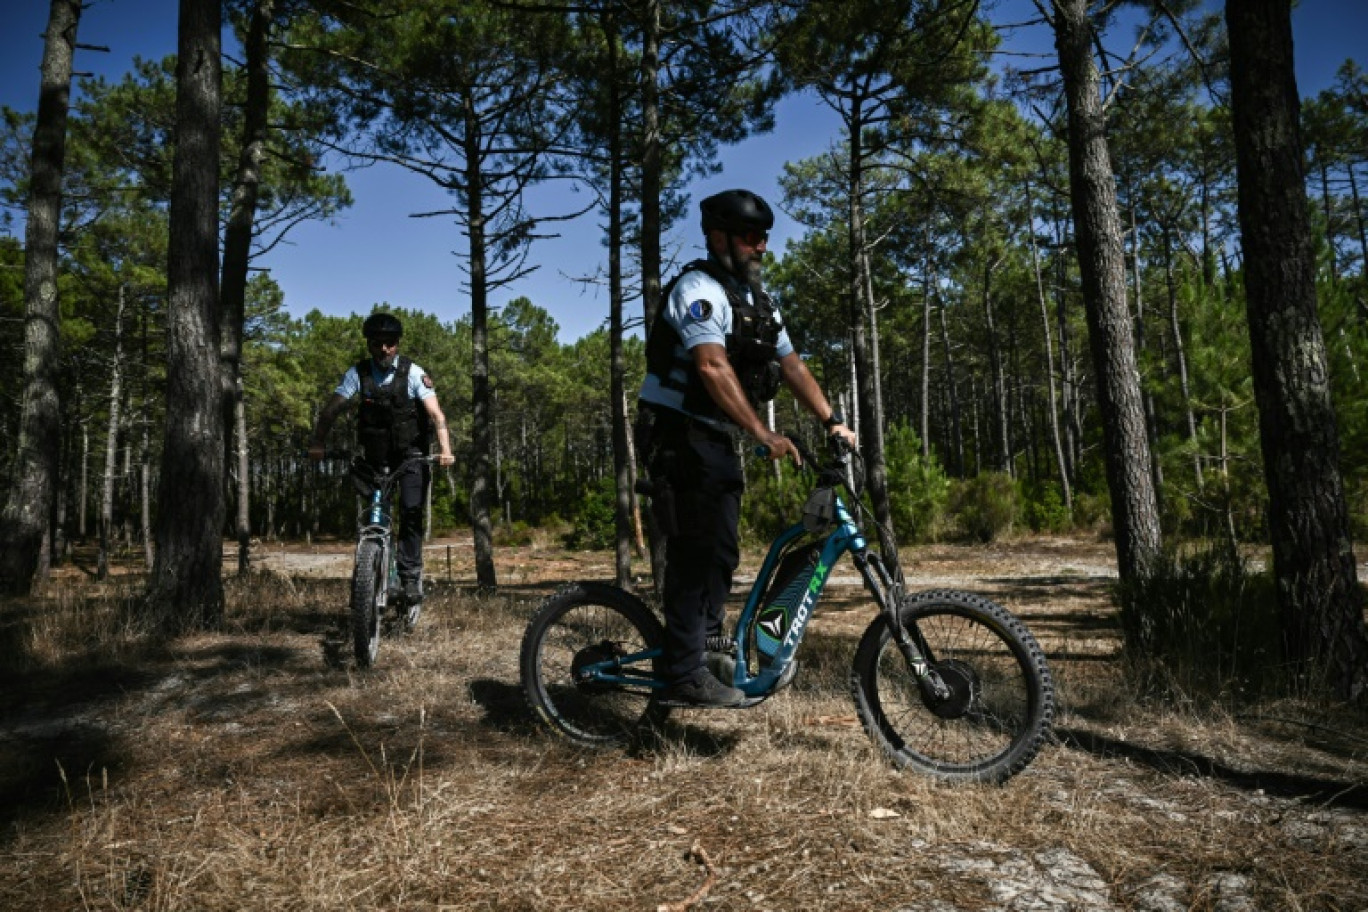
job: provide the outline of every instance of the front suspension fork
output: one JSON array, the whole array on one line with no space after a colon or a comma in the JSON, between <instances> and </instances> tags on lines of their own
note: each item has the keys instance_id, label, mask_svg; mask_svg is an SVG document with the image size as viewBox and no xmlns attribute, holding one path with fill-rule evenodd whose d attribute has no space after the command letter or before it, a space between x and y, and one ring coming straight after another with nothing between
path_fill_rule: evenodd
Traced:
<instances>
[{"instance_id":1,"label":"front suspension fork","mask_svg":"<svg viewBox=\"0 0 1368 912\"><path fill-rule=\"evenodd\" d=\"M894 641L916 680L924 700L931 702L940 702L950 698L950 690L928 658L929 648L914 626L910 632L900 621L899 610L904 594L903 581L893 579L877 552L852 555L879 607L881 615Z\"/></svg>"}]
</instances>

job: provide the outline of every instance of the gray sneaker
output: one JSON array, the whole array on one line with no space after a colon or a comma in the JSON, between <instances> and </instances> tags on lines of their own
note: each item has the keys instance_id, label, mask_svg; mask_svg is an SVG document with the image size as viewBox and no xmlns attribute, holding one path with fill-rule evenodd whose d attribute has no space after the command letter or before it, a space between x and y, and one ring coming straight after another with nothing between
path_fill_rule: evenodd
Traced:
<instances>
[{"instance_id":1,"label":"gray sneaker","mask_svg":"<svg viewBox=\"0 0 1368 912\"><path fill-rule=\"evenodd\" d=\"M731 637L723 635L708 635L705 641L705 666L722 683L731 685L735 679L736 659L736 643Z\"/></svg>"},{"instance_id":2,"label":"gray sneaker","mask_svg":"<svg viewBox=\"0 0 1368 912\"><path fill-rule=\"evenodd\" d=\"M668 705L678 706L727 707L737 706L746 699L745 694L740 690L723 683L707 671L700 671L688 678L668 686L661 693L660 701Z\"/></svg>"},{"instance_id":3,"label":"gray sneaker","mask_svg":"<svg viewBox=\"0 0 1368 912\"><path fill-rule=\"evenodd\" d=\"M735 680L736 660L730 652L721 652L707 651L705 655L705 665L709 672L721 682L730 685Z\"/></svg>"}]
</instances>

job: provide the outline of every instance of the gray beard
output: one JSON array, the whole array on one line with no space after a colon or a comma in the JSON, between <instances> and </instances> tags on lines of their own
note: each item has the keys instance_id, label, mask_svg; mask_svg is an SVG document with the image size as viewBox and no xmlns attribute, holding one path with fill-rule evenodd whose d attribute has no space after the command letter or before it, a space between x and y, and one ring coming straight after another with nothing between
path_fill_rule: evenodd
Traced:
<instances>
[{"instance_id":1,"label":"gray beard","mask_svg":"<svg viewBox=\"0 0 1368 912\"><path fill-rule=\"evenodd\" d=\"M745 263L744 274L744 280L746 284L756 286L760 285L762 268L761 258L757 255L750 259Z\"/></svg>"},{"instance_id":2,"label":"gray beard","mask_svg":"<svg viewBox=\"0 0 1368 912\"><path fill-rule=\"evenodd\" d=\"M733 245L729 239L726 252L714 253L726 270L747 286L759 286L761 282L762 258L758 253L752 256L738 269L733 253Z\"/></svg>"}]
</instances>

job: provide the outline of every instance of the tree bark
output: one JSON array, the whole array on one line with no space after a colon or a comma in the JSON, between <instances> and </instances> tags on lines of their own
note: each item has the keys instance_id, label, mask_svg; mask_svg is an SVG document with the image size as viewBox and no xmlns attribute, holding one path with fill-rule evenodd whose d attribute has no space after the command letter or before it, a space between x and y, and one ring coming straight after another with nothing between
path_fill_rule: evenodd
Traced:
<instances>
[{"instance_id":1,"label":"tree bark","mask_svg":"<svg viewBox=\"0 0 1368 912\"><path fill-rule=\"evenodd\" d=\"M78 536L83 542L87 536L87 527L89 488L89 470L90 448L89 417L82 422L82 452L79 484L77 528ZM77 399L82 398L80 385L77 389Z\"/></svg>"},{"instance_id":2,"label":"tree bark","mask_svg":"<svg viewBox=\"0 0 1368 912\"><path fill-rule=\"evenodd\" d=\"M1054 455L1060 480L1062 496L1066 510L1072 515L1073 507L1071 482L1060 428L1055 359L1048 305L1035 230L1034 203L1030 183L1026 186L1027 206L1026 233L1029 240L1033 272L1042 321L1042 330L1045 347L1047 375L1045 379L1048 392L1048 421L1051 432Z\"/></svg>"},{"instance_id":3,"label":"tree bark","mask_svg":"<svg viewBox=\"0 0 1368 912\"><path fill-rule=\"evenodd\" d=\"M497 589L497 580L489 505L491 480L491 453L492 449L488 337L488 303L483 176L481 169L480 129L478 119L472 115L467 122L464 135L466 172L467 224L468 228L472 334L472 472L470 503L477 585L484 590Z\"/></svg>"},{"instance_id":4,"label":"tree bark","mask_svg":"<svg viewBox=\"0 0 1368 912\"><path fill-rule=\"evenodd\" d=\"M220 375L218 222L221 82L221 7L218 0L180 0L177 77L177 128L169 219L167 345L167 411L155 526L156 547L148 603L169 632L216 627L223 618L222 535L224 512L224 430Z\"/></svg>"},{"instance_id":5,"label":"tree bark","mask_svg":"<svg viewBox=\"0 0 1368 912\"><path fill-rule=\"evenodd\" d=\"M1204 477L1202 465L1202 456L1199 449L1198 429L1189 376L1185 344L1183 339L1178 307L1177 284L1174 271L1172 236L1166 227L1164 233L1165 276L1169 311L1169 323L1174 342L1175 361L1177 365L1190 445L1193 450L1193 464L1196 486L1199 491L1204 490Z\"/></svg>"},{"instance_id":6,"label":"tree bark","mask_svg":"<svg viewBox=\"0 0 1368 912\"><path fill-rule=\"evenodd\" d=\"M923 272L921 343L919 432L922 460L929 460L931 455L930 440L930 370L932 330L931 325L933 280L929 256Z\"/></svg>"},{"instance_id":7,"label":"tree bark","mask_svg":"<svg viewBox=\"0 0 1368 912\"><path fill-rule=\"evenodd\" d=\"M991 436L996 444L994 462L996 469L1011 476L1015 475L1011 457L1009 407L1005 371L993 306L992 287L992 274L996 264L985 264L983 278L983 301L987 347L992 383L992 399L991 410L994 420L994 432Z\"/></svg>"},{"instance_id":8,"label":"tree bark","mask_svg":"<svg viewBox=\"0 0 1368 912\"><path fill-rule=\"evenodd\" d=\"M1106 136L1098 73L1091 55L1094 32L1087 15L1087 0L1055 0L1053 21L1068 109L1070 190L1081 276L1104 435L1104 451L1120 577L1123 583L1146 579L1161 548L1161 533L1132 328L1126 304L1125 269L1118 204Z\"/></svg>"},{"instance_id":9,"label":"tree bark","mask_svg":"<svg viewBox=\"0 0 1368 912\"><path fill-rule=\"evenodd\" d=\"M944 363L945 383L950 423L950 436L948 449L951 462L951 470L954 477L963 478L966 474L962 411L955 374L952 345L949 337L945 306L943 302L938 308L940 337Z\"/></svg>"},{"instance_id":10,"label":"tree bark","mask_svg":"<svg viewBox=\"0 0 1368 912\"><path fill-rule=\"evenodd\" d=\"M870 291L872 286L867 279L868 262L862 200L863 180L860 129L852 127L849 131L849 179L848 188L850 279L850 315L852 330L852 342L860 410L858 431L866 472L866 484L877 521L884 561L895 576L900 572L896 542L890 538L892 526L883 433L875 343L871 343L870 334L876 331L876 316ZM847 118L850 124L862 124L862 117L857 100Z\"/></svg>"},{"instance_id":11,"label":"tree bark","mask_svg":"<svg viewBox=\"0 0 1368 912\"><path fill-rule=\"evenodd\" d=\"M1331 398L1324 344L1316 309L1315 266L1307 209L1289 4L1284 0L1230 0L1225 9L1231 49L1231 96L1238 182L1238 205L1254 382L1267 487L1275 579L1290 658L1319 673L1341 698L1359 698L1368 693L1368 641L1349 530L1347 506L1338 465L1339 439Z\"/></svg>"},{"instance_id":12,"label":"tree bark","mask_svg":"<svg viewBox=\"0 0 1368 912\"><path fill-rule=\"evenodd\" d=\"M23 388L14 481L4 506L0 537L0 589L17 594L42 584L48 577L49 563L43 560L55 494L61 438L61 408L56 380L60 356L60 316L57 285L59 220L71 75L81 4L78 0L52 0L41 67L41 85L33 143L30 193L25 232Z\"/></svg>"},{"instance_id":13,"label":"tree bark","mask_svg":"<svg viewBox=\"0 0 1368 912\"><path fill-rule=\"evenodd\" d=\"M112 534L114 494L116 479L117 455L121 416L123 365L123 334L122 330L126 288L121 285L119 289L114 332L115 341L110 378L108 426L102 477L102 493L98 532L99 542L96 577L99 581L107 578Z\"/></svg>"},{"instance_id":14,"label":"tree bark","mask_svg":"<svg viewBox=\"0 0 1368 912\"><path fill-rule=\"evenodd\" d=\"M625 392L625 363L623 347L622 211L623 207L622 122L622 101L617 78L618 58L617 28L610 13L605 16L603 24L607 56L605 67L610 80L608 164L609 168L608 229L609 280L610 414L614 476L615 580L619 587L631 588L631 538L632 474L629 462L628 427Z\"/></svg>"},{"instance_id":15,"label":"tree bark","mask_svg":"<svg viewBox=\"0 0 1368 912\"><path fill-rule=\"evenodd\" d=\"M275 0L257 0L252 9L244 50L247 88L241 149L228 222L225 231L221 290L222 296L221 328L222 402L225 428L232 428L226 460L237 465L236 518L235 530L238 547L238 573L246 573L250 563L250 481L246 466L245 419L241 370L247 280L267 126L270 99L268 34ZM235 453L230 442L236 442Z\"/></svg>"},{"instance_id":16,"label":"tree bark","mask_svg":"<svg viewBox=\"0 0 1368 912\"><path fill-rule=\"evenodd\" d=\"M660 0L645 0L643 13L641 70L642 112L641 236L640 242L644 323L646 334L650 331L661 303L661 214L660 201L663 184L660 121L659 77L661 32L662 28Z\"/></svg>"}]
</instances>

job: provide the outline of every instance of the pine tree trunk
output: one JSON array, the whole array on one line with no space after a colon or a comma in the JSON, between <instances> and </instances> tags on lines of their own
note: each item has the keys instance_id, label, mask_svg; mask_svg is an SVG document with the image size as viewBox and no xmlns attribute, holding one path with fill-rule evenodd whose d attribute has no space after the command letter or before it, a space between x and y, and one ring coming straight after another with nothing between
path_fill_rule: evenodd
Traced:
<instances>
[{"instance_id":1,"label":"pine tree trunk","mask_svg":"<svg viewBox=\"0 0 1368 912\"><path fill-rule=\"evenodd\" d=\"M931 371L930 367L932 331L931 325L933 286L932 272L928 258L923 275L920 390L919 423L919 433L921 448L921 456L924 461L930 459L930 383Z\"/></svg>"},{"instance_id":2,"label":"pine tree trunk","mask_svg":"<svg viewBox=\"0 0 1368 912\"><path fill-rule=\"evenodd\" d=\"M644 0L643 9L641 64L642 145L641 200L641 259L643 306L645 330L648 334L661 304L661 215L660 202L663 185L663 158L661 148L659 81L661 27L661 0Z\"/></svg>"},{"instance_id":3,"label":"pine tree trunk","mask_svg":"<svg viewBox=\"0 0 1368 912\"><path fill-rule=\"evenodd\" d=\"M79 498L78 499L78 536L83 542L86 538L88 530L87 523L88 512L90 443L89 419L82 422L82 449ZM83 398L79 385L77 391L78 399Z\"/></svg>"},{"instance_id":4,"label":"pine tree trunk","mask_svg":"<svg viewBox=\"0 0 1368 912\"><path fill-rule=\"evenodd\" d=\"M178 124L169 219L167 338L167 417L157 498L156 549L148 600L155 615L169 632L216 627L223 618L224 427L221 400L218 228L221 74L221 7L218 0L180 0L176 111Z\"/></svg>"},{"instance_id":5,"label":"pine tree trunk","mask_svg":"<svg viewBox=\"0 0 1368 912\"><path fill-rule=\"evenodd\" d=\"M495 590L497 583L490 512L491 458L492 445L489 370L485 221L479 124L472 115L465 127L466 194L467 200L472 333L472 473L470 505L477 585L482 590Z\"/></svg>"},{"instance_id":6,"label":"pine tree trunk","mask_svg":"<svg viewBox=\"0 0 1368 912\"><path fill-rule=\"evenodd\" d=\"M1358 698L1368 694L1368 646L1339 463L1339 441L1316 298L1314 254L1307 211L1289 6L1286 0L1230 0L1225 9L1231 49L1231 94L1238 181L1238 203L1255 395L1260 415L1260 433L1268 492L1274 571L1290 658L1317 670L1340 697Z\"/></svg>"},{"instance_id":7,"label":"pine tree trunk","mask_svg":"<svg viewBox=\"0 0 1368 912\"><path fill-rule=\"evenodd\" d=\"M622 105L618 84L617 29L613 15L606 15L603 22L607 57L604 66L610 81L608 162L609 174L608 216L610 388L610 412L614 481L615 581L622 589L631 587L632 485L625 392L625 363L623 345L622 209L623 205L622 124Z\"/></svg>"},{"instance_id":8,"label":"pine tree trunk","mask_svg":"<svg viewBox=\"0 0 1368 912\"><path fill-rule=\"evenodd\" d=\"M850 293L850 315L860 414L859 435L866 473L866 484L878 526L884 560L895 577L900 570L896 544L890 537L892 526L883 435L877 367L876 343L871 343L870 334L877 325L867 274L868 264L863 209L861 201L863 182L861 163L863 155L858 128L850 134L848 201L849 217ZM856 102L850 115L850 123L861 123L860 109Z\"/></svg>"},{"instance_id":9,"label":"pine tree trunk","mask_svg":"<svg viewBox=\"0 0 1368 912\"><path fill-rule=\"evenodd\" d=\"M948 407L950 422L950 440L951 470L954 477L964 478L966 473L962 410L954 368L953 352L950 340L944 303L938 308L939 314L940 334L944 363L945 381L948 399Z\"/></svg>"},{"instance_id":10,"label":"pine tree trunk","mask_svg":"<svg viewBox=\"0 0 1368 912\"><path fill-rule=\"evenodd\" d=\"M1356 220L1357 232L1360 245L1361 269L1364 273L1368 273L1368 222L1364 215L1364 208L1361 202L1354 169L1351 163L1347 168L1353 206Z\"/></svg>"},{"instance_id":11,"label":"pine tree trunk","mask_svg":"<svg viewBox=\"0 0 1368 912\"><path fill-rule=\"evenodd\" d=\"M1139 375L1125 292L1125 266L1115 185L1106 138L1104 113L1099 94L1099 78L1091 54L1094 37L1085 0L1055 0L1054 27L1068 109L1070 189L1083 290L1103 428L1105 463L1112 504L1112 517L1121 581L1134 582L1147 578L1162 544Z\"/></svg>"},{"instance_id":12,"label":"pine tree trunk","mask_svg":"<svg viewBox=\"0 0 1368 912\"><path fill-rule=\"evenodd\" d=\"M1337 262L1332 197L1329 184L1327 164L1323 156L1318 156L1318 170L1321 186L1326 250L1329 270L1330 282L1332 287L1338 284L1338 266Z\"/></svg>"},{"instance_id":13,"label":"pine tree trunk","mask_svg":"<svg viewBox=\"0 0 1368 912\"><path fill-rule=\"evenodd\" d=\"M1065 226L1056 206L1052 206L1056 228L1054 268L1055 274L1055 318L1059 342L1061 394L1061 407L1063 422L1065 460L1068 465L1070 478L1075 478L1081 459L1082 440L1080 394L1077 366L1074 357L1074 347L1068 319L1066 285Z\"/></svg>"},{"instance_id":14,"label":"pine tree trunk","mask_svg":"<svg viewBox=\"0 0 1368 912\"><path fill-rule=\"evenodd\" d=\"M77 0L52 0L41 67L41 86L33 143L30 196L25 230L23 390L13 485L6 498L0 525L0 586L7 592L20 593L42 584L48 577L45 542L51 523L57 478L61 433L61 409L56 381L60 355L58 284L58 240L70 83L81 5Z\"/></svg>"},{"instance_id":15,"label":"pine tree trunk","mask_svg":"<svg viewBox=\"0 0 1368 912\"><path fill-rule=\"evenodd\" d=\"M1147 352L1145 308L1139 247L1139 236L1132 193L1132 201L1128 209L1131 221L1131 270L1134 292L1135 351L1137 360ZM1150 450L1152 482L1157 506L1162 515L1165 494L1164 472L1159 450L1159 430L1153 392L1142 387L1142 398L1144 409L1146 433Z\"/></svg>"},{"instance_id":16,"label":"pine tree trunk","mask_svg":"<svg viewBox=\"0 0 1368 912\"><path fill-rule=\"evenodd\" d=\"M983 301L988 357L992 381L992 413L995 425L993 438L997 445L994 461L994 468L1009 475L1013 474L1008 413L1008 399L1002 353L995 319L991 286L993 265L985 265L983 279Z\"/></svg>"},{"instance_id":17,"label":"pine tree trunk","mask_svg":"<svg viewBox=\"0 0 1368 912\"><path fill-rule=\"evenodd\" d=\"M1193 465L1196 484L1198 491L1204 490L1204 478L1201 455L1198 444L1198 432L1196 416L1193 406L1186 354L1178 308L1177 284L1174 273L1173 253L1170 232L1165 228L1164 235L1165 272L1169 312L1169 323L1174 342L1175 358L1177 365L1190 445L1193 451Z\"/></svg>"},{"instance_id":18,"label":"pine tree trunk","mask_svg":"<svg viewBox=\"0 0 1368 912\"><path fill-rule=\"evenodd\" d=\"M1048 392L1048 419L1056 464L1065 508L1071 516L1073 511L1072 489L1061 431L1059 416L1055 358L1048 305L1034 226L1035 222L1033 197L1029 183L1026 188L1028 205L1026 231L1030 246L1031 259L1041 317L1047 369L1046 383Z\"/></svg>"},{"instance_id":19,"label":"pine tree trunk","mask_svg":"<svg viewBox=\"0 0 1368 912\"><path fill-rule=\"evenodd\" d=\"M123 337L122 330L126 288L121 285L119 289L114 332L115 343L111 367L107 431L102 482L101 506L98 529L99 543L96 576L101 581L108 576L118 447L121 414L123 363Z\"/></svg>"},{"instance_id":20,"label":"pine tree trunk","mask_svg":"<svg viewBox=\"0 0 1368 912\"><path fill-rule=\"evenodd\" d=\"M154 566L154 544L151 515L151 424L144 411L141 423L142 429L138 477L139 531L144 553L144 567L150 573Z\"/></svg>"},{"instance_id":21,"label":"pine tree trunk","mask_svg":"<svg viewBox=\"0 0 1368 912\"><path fill-rule=\"evenodd\" d=\"M227 440L226 462L237 464L236 516L235 531L238 548L237 573L246 573L250 563L250 479L244 468L246 447L241 368L247 279L270 100L268 32L275 0L257 0L252 9L244 50L247 88L241 149L231 206L224 236L221 329L222 404L225 426L233 431Z\"/></svg>"},{"instance_id":22,"label":"pine tree trunk","mask_svg":"<svg viewBox=\"0 0 1368 912\"><path fill-rule=\"evenodd\" d=\"M660 0L646 0L642 5L640 74L642 135L641 210L641 257L644 333L649 336L661 305L661 218L660 199L664 183L661 144L659 79L661 33L662 29ZM657 594L663 592L666 567L665 538L658 530L653 512L648 510L646 518L654 589Z\"/></svg>"}]
</instances>

